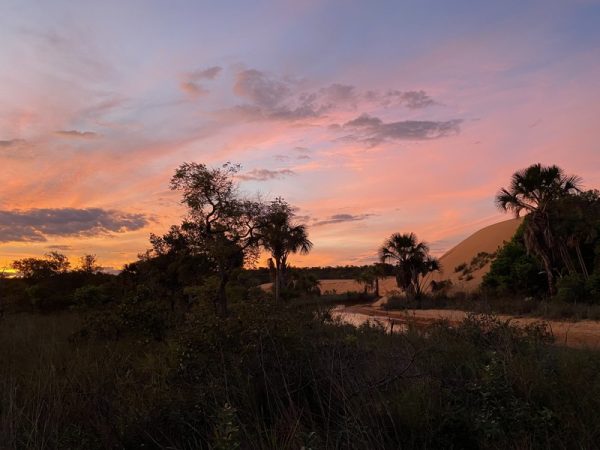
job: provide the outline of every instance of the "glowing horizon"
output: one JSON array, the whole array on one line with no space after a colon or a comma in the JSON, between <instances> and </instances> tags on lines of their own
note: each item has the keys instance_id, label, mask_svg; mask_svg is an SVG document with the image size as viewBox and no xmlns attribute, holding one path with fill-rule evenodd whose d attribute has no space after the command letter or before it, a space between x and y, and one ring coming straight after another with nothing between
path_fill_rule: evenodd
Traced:
<instances>
[{"instance_id":1,"label":"glowing horizon","mask_svg":"<svg viewBox=\"0 0 600 450\"><path fill-rule=\"evenodd\" d=\"M242 164L241 189L250 196L260 191L267 199L280 195L298 208L298 215L306 221L315 250L307 256L295 256L291 263L298 266L360 264L371 262L383 240L393 232L414 231L438 256L475 230L510 217L497 211L492 199L515 171L533 163L554 164L582 177L586 188L600 187L600 149L596 137L600 100L600 2L594 0L517 2L417 1L367 3L341 2L262 2L258 4L181 2L175 6L153 1L45 2L8 0L0 9L7 24L0 29L0 161L4 181L0 189L0 267L13 260L59 250L74 261L84 253L96 253L101 265L118 269L149 247L148 236L179 222L184 212L177 194L168 188L172 172L185 160L217 165L230 161Z\"/></svg>"}]
</instances>

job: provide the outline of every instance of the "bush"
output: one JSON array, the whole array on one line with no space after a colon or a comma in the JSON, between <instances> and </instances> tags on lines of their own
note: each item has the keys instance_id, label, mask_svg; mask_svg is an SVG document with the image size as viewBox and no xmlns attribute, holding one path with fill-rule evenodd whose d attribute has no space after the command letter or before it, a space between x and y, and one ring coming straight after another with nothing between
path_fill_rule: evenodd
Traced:
<instances>
[{"instance_id":1,"label":"bush","mask_svg":"<svg viewBox=\"0 0 600 450\"><path fill-rule=\"evenodd\" d=\"M472 315L458 325L439 322L429 327L409 327L407 334L386 334L381 327L366 325L356 328L339 322L313 308L246 301L232 304L230 317L218 318L206 302L194 305L177 327L166 327L163 342L145 340L128 331L113 341L76 340L70 343L64 338L78 322L75 316L37 316L35 323L28 323L32 316L18 315L0 327L0 405L0 444L1 448L223 448L256 449L291 448L355 449L374 448L596 448L600 426L600 355L551 345L552 338L543 323L521 328L490 316ZM145 308L165 302L129 299L127 313L143 315ZM98 318L126 319L115 305L96 311ZM132 324L119 323L122 330L130 330Z\"/></svg>"},{"instance_id":2,"label":"bush","mask_svg":"<svg viewBox=\"0 0 600 450\"><path fill-rule=\"evenodd\" d=\"M586 288L586 282L581 274L573 274L571 275L567 275L560 278L557 283L557 289L556 300L559 301L569 303L575 303L585 301L588 297L588 292Z\"/></svg>"},{"instance_id":3,"label":"bush","mask_svg":"<svg viewBox=\"0 0 600 450\"><path fill-rule=\"evenodd\" d=\"M482 289L489 295L500 297L510 295L544 297L547 293L547 283L545 275L540 270L541 264L533 256L528 254L522 241L522 228L521 226L511 241L506 243L497 253L491 264L489 272L483 276Z\"/></svg>"},{"instance_id":4,"label":"bush","mask_svg":"<svg viewBox=\"0 0 600 450\"><path fill-rule=\"evenodd\" d=\"M590 275L590 276L586 283L586 289L589 296L589 300L593 303L600 303L600 271L599 271Z\"/></svg>"},{"instance_id":5,"label":"bush","mask_svg":"<svg viewBox=\"0 0 600 450\"><path fill-rule=\"evenodd\" d=\"M66 293L56 291L50 283L44 281L24 288L30 302L34 309L46 313L61 310L69 307L72 303L72 298Z\"/></svg>"},{"instance_id":6,"label":"bush","mask_svg":"<svg viewBox=\"0 0 600 450\"><path fill-rule=\"evenodd\" d=\"M110 298L105 287L93 285L88 285L76 289L73 295L75 305L83 307L97 307L105 304L109 302Z\"/></svg>"}]
</instances>

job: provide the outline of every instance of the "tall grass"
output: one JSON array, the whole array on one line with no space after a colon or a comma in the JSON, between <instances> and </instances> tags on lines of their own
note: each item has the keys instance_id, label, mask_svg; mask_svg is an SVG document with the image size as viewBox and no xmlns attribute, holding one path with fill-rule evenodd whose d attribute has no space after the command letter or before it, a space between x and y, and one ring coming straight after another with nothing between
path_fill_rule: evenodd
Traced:
<instances>
[{"instance_id":1,"label":"tall grass","mask_svg":"<svg viewBox=\"0 0 600 450\"><path fill-rule=\"evenodd\" d=\"M409 327L408 333L388 335L376 325L356 328L332 320L326 310L315 313L313 307L281 307L265 303L235 304L230 318L218 319L207 309L197 309L160 341L136 334L114 340L83 339L76 333L85 322L75 313L50 316L15 315L0 323L0 448L116 448L239 449L506 448L593 448L600 438L600 355L594 352L559 348L549 345L550 337L542 323L523 330L488 316L470 316L461 326L452 328L441 322L425 330Z\"/></svg>"}]
</instances>

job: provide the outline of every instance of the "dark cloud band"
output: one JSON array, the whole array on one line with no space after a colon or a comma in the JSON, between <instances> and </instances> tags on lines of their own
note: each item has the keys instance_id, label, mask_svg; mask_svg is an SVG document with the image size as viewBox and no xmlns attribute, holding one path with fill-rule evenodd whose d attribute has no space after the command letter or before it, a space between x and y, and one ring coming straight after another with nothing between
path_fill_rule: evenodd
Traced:
<instances>
[{"instance_id":1,"label":"dark cloud band","mask_svg":"<svg viewBox=\"0 0 600 450\"><path fill-rule=\"evenodd\" d=\"M372 214L335 214L326 219L314 222L312 225L315 226L320 226L341 223L349 222L362 221L374 215Z\"/></svg>"},{"instance_id":2,"label":"dark cloud band","mask_svg":"<svg viewBox=\"0 0 600 450\"><path fill-rule=\"evenodd\" d=\"M54 236L71 237L75 236L85 237L138 230L149 224L146 215L129 213L113 210L106 210L99 208L76 209L72 208L58 208L56 209L0 210L0 242L20 241L25 242L46 242L48 237Z\"/></svg>"},{"instance_id":3,"label":"dark cloud band","mask_svg":"<svg viewBox=\"0 0 600 450\"><path fill-rule=\"evenodd\" d=\"M392 122L387 123L376 117L364 114L348 122L343 125L342 129L351 133L342 138L351 141L367 143L371 145L376 145L382 142L390 140L424 140L437 139L453 135L460 133L460 125L463 120L457 119L446 121L417 121L411 120Z\"/></svg>"}]
</instances>

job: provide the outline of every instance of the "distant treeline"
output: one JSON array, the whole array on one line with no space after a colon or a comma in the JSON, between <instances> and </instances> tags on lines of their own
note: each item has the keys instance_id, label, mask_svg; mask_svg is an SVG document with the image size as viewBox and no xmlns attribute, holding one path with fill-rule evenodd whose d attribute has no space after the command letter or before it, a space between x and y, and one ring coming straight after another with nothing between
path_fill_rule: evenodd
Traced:
<instances>
[{"instance_id":1,"label":"distant treeline","mask_svg":"<svg viewBox=\"0 0 600 450\"><path fill-rule=\"evenodd\" d=\"M342 266L329 266L321 267L317 266L309 267L292 267L290 270L299 274L309 275L321 280L341 279L356 280L363 273L371 267L370 265L362 265L358 266L352 265L346 265ZM273 281L268 268L262 268L247 269L247 272L262 283L267 283ZM394 276L394 271L393 266L385 264L385 276Z\"/></svg>"}]
</instances>

